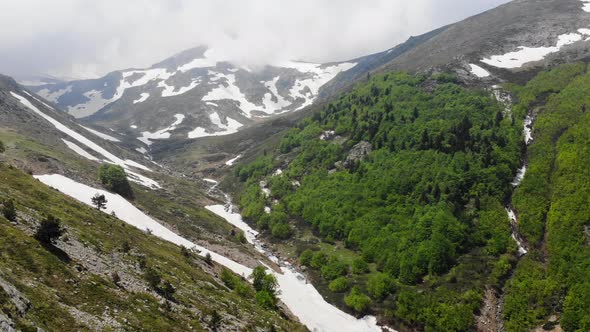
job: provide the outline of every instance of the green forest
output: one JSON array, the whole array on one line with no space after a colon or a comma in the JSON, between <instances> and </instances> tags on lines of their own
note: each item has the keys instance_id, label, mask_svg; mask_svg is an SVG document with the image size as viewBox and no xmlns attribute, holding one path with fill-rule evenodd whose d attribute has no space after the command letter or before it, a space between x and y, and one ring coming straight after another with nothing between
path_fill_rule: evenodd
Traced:
<instances>
[{"instance_id":1,"label":"green forest","mask_svg":"<svg viewBox=\"0 0 590 332\"><path fill-rule=\"evenodd\" d=\"M473 314L478 310L485 284L500 284L514 260L515 245L510 238L510 227L504 205L511 195L511 182L521 161L523 113L512 114L493 98L489 91L464 89L452 75L425 76L396 73L376 76L329 104L286 134L275 151L235 170L235 174L245 185L239 199L244 217L278 241L295 241L298 245L301 264L311 268L319 283L327 286L327 292L358 314L373 312L404 325L434 331L463 331L473 326ZM371 150L364 158L351 159L348 152L360 144L370 144ZM316 243L305 238L305 229L310 229L322 242ZM261 179L270 191L269 196L261 190ZM278 166L282 168L282 175L273 175Z\"/></svg>"},{"instance_id":2,"label":"green forest","mask_svg":"<svg viewBox=\"0 0 590 332\"><path fill-rule=\"evenodd\" d=\"M276 149L235 170L235 176L244 184L239 199L244 218L266 234L276 243L287 242L295 244L300 265L308 267L310 275L326 297L358 314L374 313L396 325L433 331L465 331L473 328L487 286L504 295L503 319L507 331L522 331L542 324L553 314L557 314L565 331L590 331L590 251L588 245L590 234L590 172L586 166L590 161L590 116L587 112L590 96L586 93L590 80L585 64L573 64L542 72L523 87L509 83L504 86L515 98L511 110L493 98L490 90L465 89L452 75L442 74L432 76L392 73L374 76L314 114L286 133ZM513 204L519 218L519 228L529 248L529 253L519 260L505 208L514 193ZM523 119L531 111L535 114L534 140L527 151L523 138ZM516 189L511 184L518 168L526 158L529 173Z\"/></svg>"},{"instance_id":3,"label":"green forest","mask_svg":"<svg viewBox=\"0 0 590 332\"><path fill-rule=\"evenodd\" d=\"M565 331L590 331L590 171L588 167L590 160L590 113L586 110L590 104L590 75L585 64L572 64L542 73L523 87L513 86L512 90L519 99L516 110L531 109L536 115L534 127L534 141L528 149L528 173L514 194L514 205L519 215L521 229L529 243L531 250L518 264L513 278L507 283L504 315L508 331L521 331L534 326L548 316L555 314L560 316L560 324Z\"/></svg>"}]
</instances>

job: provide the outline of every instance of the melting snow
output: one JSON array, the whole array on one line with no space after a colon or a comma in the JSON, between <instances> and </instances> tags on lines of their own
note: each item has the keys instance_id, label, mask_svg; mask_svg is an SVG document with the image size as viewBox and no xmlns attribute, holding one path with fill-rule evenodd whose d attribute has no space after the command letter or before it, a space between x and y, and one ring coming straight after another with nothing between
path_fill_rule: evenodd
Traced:
<instances>
[{"instance_id":1,"label":"melting snow","mask_svg":"<svg viewBox=\"0 0 590 332\"><path fill-rule=\"evenodd\" d=\"M263 103L264 107L263 111L268 114L272 114L276 111L279 111L291 105L291 102L287 100L281 95L279 93L276 85L281 76L277 76L272 80L267 82L263 82L266 88L268 88L271 92L264 95ZM273 96L276 97L276 101L273 101Z\"/></svg>"},{"instance_id":2,"label":"melting snow","mask_svg":"<svg viewBox=\"0 0 590 332\"><path fill-rule=\"evenodd\" d=\"M590 0L580 0L584 3L582 9L587 12L590 12Z\"/></svg>"},{"instance_id":3,"label":"melting snow","mask_svg":"<svg viewBox=\"0 0 590 332\"><path fill-rule=\"evenodd\" d=\"M150 94L148 93L141 93L139 98L138 99L133 101L133 104L135 104L143 102L149 98Z\"/></svg>"},{"instance_id":4,"label":"melting snow","mask_svg":"<svg viewBox=\"0 0 590 332\"><path fill-rule=\"evenodd\" d=\"M531 48L531 47L520 46L517 51L507 53L503 55L494 55L489 58L482 59L481 61L489 65L501 68L520 68L525 64L531 62L543 60L548 55L559 51L563 47L574 43L583 39L581 34L575 33L567 33L559 36L556 46Z\"/></svg>"},{"instance_id":5,"label":"melting snow","mask_svg":"<svg viewBox=\"0 0 590 332\"><path fill-rule=\"evenodd\" d=\"M469 64L471 68L471 73L476 76L480 78L482 78L490 76L490 74L488 71L481 67L477 65L473 64Z\"/></svg>"},{"instance_id":6,"label":"melting snow","mask_svg":"<svg viewBox=\"0 0 590 332\"><path fill-rule=\"evenodd\" d=\"M99 137L108 141L115 142L120 142L120 140L116 138L106 134L100 132L90 128L84 126L80 126L95 135Z\"/></svg>"},{"instance_id":7,"label":"melting snow","mask_svg":"<svg viewBox=\"0 0 590 332\"><path fill-rule=\"evenodd\" d=\"M206 104L211 106L218 107L218 104L211 102L206 102Z\"/></svg>"},{"instance_id":8,"label":"melting snow","mask_svg":"<svg viewBox=\"0 0 590 332\"><path fill-rule=\"evenodd\" d=\"M134 149L140 153L145 154L149 151L143 147L141 147L139 148Z\"/></svg>"},{"instance_id":9,"label":"melting snow","mask_svg":"<svg viewBox=\"0 0 590 332\"><path fill-rule=\"evenodd\" d=\"M10 93L28 108L55 126L55 128L69 136L85 146L106 158L107 161L125 168L130 180L150 188L160 188L159 184L155 181L144 176L131 171L129 167L135 167L146 171L150 171L150 169L140 164L130 160L122 160L82 135L72 130L53 118L43 113L28 100L25 98L13 92Z\"/></svg>"},{"instance_id":10,"label":"melting snow","mask_svg":"<svg viewBox=\"0 0 590 332\"><path fill-rule=\"evenodd\" d=\"M165 80L163 80L158 83L158 87L160 87L164 88L162 91L162 97L168 97L180 95L185 93L191 90L197 86L201 83L201 79L193 79L189 85L189 86L179 88L176 92L176 87L167 85Z\"/></svg>"},{"instance_id":11,"label":"melting snow","mask_svg":"<svg viewBox=\"0 0 590 332\"><path fill-rule=\"evenodd\" d=\"M91 199L96 193L104 194L107 200L106 209L103 211L107 213L115 212L118 218L139 229L145 231L150 230L152 234L165 240L187 248L193 248L199 251L201 256L205 256L208 251L213 260L239 274L247 276L251 273L251 269L207 249L199 246L178 235L165 227L144 213L119 195L85 185L58 174L51 175L39 175L35 177L45 184L59 190L63 193L74 198L87 205L93 206Z\"/></svg>"},{"instance_id":12,"label":"melting snow","mask_svg":"<svg viewBox=\"0 0 590 332\"><path fill-rule=\"evenodd\" d=\"M45 99L50 101L54 103L57 103L59 98L63 95L72 91L72 86L70 85L63 89L51 92L49 89L43 89L36 93L41 96Z\"/></svg>"},{"instance_id":13,"label":"melting snow","mask_svg":"<svg viewBox=\"0 0 590 332\"><path fill-rule=\"evenodd\" d=\"M326 301L311 283L307 283L306 277L299 273L288 263L280 265L281 273L273 273L277 279L279 287L279 297L299 319L306 326L312 331L319 332L356 332L360 331L367 332L381 332L382 328L377 325L376 317L368 316L358 319L340 310ZM257 232L244 222L240 214L233 212L233 208L228 196L228 205L214 205L205 207L245 232L247 240L260 252L266 255L273 261L280 264L280 259L263 249L262 243L256 239ZM394 332L392 329L387 329Z\"/></svg>"},{"instance_id":14,"label":"melting snow","mask_svg":"<svg viewBox=\"0 0 590 332\"><path fill-rule=\"evenodd\" d=\"M21 91L23 92L34 99L38 102L45 106L46 107L52 110L56 110L54 108L47 104L42 101L34 96L30 93L24 90Z\"/></svg>"},{"instance_id":15,"label":"melting snow","mask_svg":"<svg viewBox=\"0 0 590 332\"><path fill-rule=\"evenodd\" d=\"M87 159L94 161L99 161L99 159L95 157L74 143L64 139L61 140L68 146L68 147L79 155Z\"/></svg>"},{"instance_id":16,"label":"melting snow","mask_svg":"<svg viewBox=\"0 0 590 332\"><path fill-rule=\"evenodd\" d=\"M281 64L281 66L295 69L303 73L307 73L311 74L312 78L297 80L290 90L290 95L293 99L302 98L304 99L303 104L296 109L298 110L304 108L312 104L318 94L320 88L335 77L338 74L343 71L346 71L356 66L356 63L343 63L336 65L322 68L322 65L309 63L289 61Z\"/></svg>"},{"instance_id":17,"label":"melting snow","mask_svg":"<svg viewBox=\"0 0 590 332\"><path fill-rule=\"evenodd\" d=\"M222 131L212 132L214 133L208 133L205 128L199 127L188 133L188 138L192 139L195 138L211 136L220 136L229 135L237 132L239 128L243 126L242 124L235 120L226 116L227 124L223 124L217 112L213 112L213 113L209 115L211 122L218 127L222 129Z\"/></svg>"},{"instance_id":18,"label":"melting snow","mask_svg":"<svg viewBox=\"0 0 590 332\"><path fill-rule=\"evenodd\" d=\"M206 95L201 99L204 101L214 101L228 99L237 101L241 110L244 112L247 117L251 117L251 112L255 110L260 110L261 106L256 105L247 100L246 96L244 95L236 84L235 75L231 74L226 75L218 72L216 77L225 78L227 86L222 83L212 90Z\"/></svg>"},{"instance_id":19,"label":"melting snow","mask_svg":"<svg viewBox=\"0 0 590 332\"><path fill-rule=\"evenodd\" d=\"M141 141L148 146L152 144L150 140L159 139L166 139L170 138L171 134L170 132L176 129L176 127L182 123L186 115L180 114L175 114L174 116L176 119L170 126L155 132L150 132L146 131L142 132L142 137L136 138Z\"/></svg>"},{"instance_id":20,"label":"melting snow","mask_svg":"<svg viewBox=\"0 0 590 332\"><path fill-rule=\"evenodd\" d=\"M235 162L238 159L242 157L242 155L239 155L234 158L229 160L225 163L225 164L229 166L232 166Z\"/></svg>"}]
</instances>

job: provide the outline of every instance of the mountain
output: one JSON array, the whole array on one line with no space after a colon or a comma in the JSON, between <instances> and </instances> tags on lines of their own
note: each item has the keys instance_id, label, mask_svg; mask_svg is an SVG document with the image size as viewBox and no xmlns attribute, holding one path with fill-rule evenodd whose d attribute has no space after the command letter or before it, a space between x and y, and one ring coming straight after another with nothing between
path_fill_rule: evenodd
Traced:
<instances>
[{"instance_id":1,"label":"mountain","mask_svg":"<svg viewBox=\"0 0 590 332\"><path fill-rule=\"evenodd\" d=\"M471 70L471 64L481 67L493 77L504 78L514 78L510 73L523 71L536 66L544 66L583 59L588 56L588 47L585 41L590 37L588 28L590 24L587 2L578 0L515 0L483 13L451 25L427 41L411 49L380 67L381 71L400 70L408 70L414 72L427 70L438 67L461 67L465 72L477 77L476 71Z\"/></svg>"},{"instance_id":2,"label":"mountain","mask_svg":"<svg viewBox=\"0 0 590 332\"><path fill-rule=\"evenodd\" d=\"M0 209L0 246L3 256L0 266L0 326L2 331L31 330L113 330L178 331L211 329L242 330L256 327L302 330L302 326L290 318L288 310L269 310L256 303L250 295L255 291L238 276L214 263L221 261L233 267L231 259L250 265L265 259L240 241L241 232L203 207L193 203L214 204L218 202L206 182L183 179L144 158L142 154L123 149L108 135L94 132L78 124L74 118L40 100L9 77L0 76ZM108 191L98 177L100 166L119 165L125 172L134 196L127 199ZM52 222L56 217L64 236L48 241L38 235L44 224ZM91 198L98 193L106 196L106 210L102 212L93 207ZM227 287L227 278L235 278L232 288L241 285L242 296ZM225 257L216 254L210 248L224 247ZM231 302L231 311L225 307ZM225 280L219 279L223 271Z\"/></svg>"},{"instance_id":3,"label":"mountain","mask_svg":"<svg viewBox=\"0 0 590 332\"><path fill-rule=\"evenodd\" d=\"M590 331L590 246L590 227L586 202L590 197L587 178L589 115L590 2L575 0L517 0L422 36L417 44L401 44L395 58L378 61L384 54L371 55L377 64L366 71L357 71L359 65L330 82L322 91L345 91L319 101L303 118L244 152L225 183L236 191L243 217L273 243L279 255L295 261L325 297L342 308L358 315L370 312L400 331Z\"/></svg>"},{"instance_id":4,"label":"mountain","mask_svg":"<svg viewBox=\"0 0 590 332\"><path fill-rule=\"evenodd\" d=\"M17 221L0 218L2 252L6 254L0 268L1 323L15 328L82 329L87 327L141 329L143 321L158 330L214 329L214 311L222 316L221 330L302 329L285 306L311 330L376 331L381 323L401 331L590 331L590 249L588 164L590 13L589 0L516 0L486 12L415 37L385 51L340 63L314 64L291 62L255 70L234 65L204 46L188 50L148 68L117 71L96 80L70 81L25 88L8 78L0 77L0 139L7 150L0 154L0 201L15 198ZM130 200L114 194L98 178L100 166L118 164L125 172L135 197ZM59 217L68 233L46 247L33 236L48 213ZM274 298L272 282L252 288L242 279L261 263L272 267L281 292ZM89 207L95 193L105 194L108 214ZM114 284L112 270L120 271L123 289ZM231 195L235 197L242 215L232 208ZM79 296L57 296L55 292L78 292ZM121 247L125 239L132 245L128 254ZM286 305L273 306L278 297Z\"/></svg>"},{"instance_id":5,"label":"mountain","mask_svg":"<svg viewBox=\"0 0 590 332\"><path fill-rule=\"evenodd\" d=\"M299 110L311 104L316 98L322 85L331 80L341 72L354 67L355 63L316 64L292 61L255 70L245 67L239 67L217 58L213 50L201 47L185 51L145 69L133 69L111 72L103 78L34 86L29 88L55 105L87 123L96 124L122 133L130 139L140 138L141 142L150 145L153 140L162 140L172 137L196 138L210 136L227 135L235 132L242 127L276 114Z\"/></svg>"}]
</instances>

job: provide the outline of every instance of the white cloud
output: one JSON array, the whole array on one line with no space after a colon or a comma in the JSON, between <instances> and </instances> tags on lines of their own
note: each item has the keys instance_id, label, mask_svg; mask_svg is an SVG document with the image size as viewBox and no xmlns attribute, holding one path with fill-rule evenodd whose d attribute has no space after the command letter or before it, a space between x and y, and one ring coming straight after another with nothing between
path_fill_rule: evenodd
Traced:
<instances>
[{"instance_id":1,"label":"white cloud","mask_svg":"<svg viewBox=\"0 0 590 332\"><path fill-rule=\"evenodd\" d=\"M32 74L51 73L63 76L91 77L101 75L113 70L131 67L146 67L184 49L203 44L213 46L226 57L236 62L253 66L289 59L300 59L323 62L348 59L389 48L408 38L493 7L508 0L310 0L124 0L85 1L81 0L4 0L0 9L0 20L7 29L0 29L0 72L20 76Z\"/></svg>"}]
</instances>

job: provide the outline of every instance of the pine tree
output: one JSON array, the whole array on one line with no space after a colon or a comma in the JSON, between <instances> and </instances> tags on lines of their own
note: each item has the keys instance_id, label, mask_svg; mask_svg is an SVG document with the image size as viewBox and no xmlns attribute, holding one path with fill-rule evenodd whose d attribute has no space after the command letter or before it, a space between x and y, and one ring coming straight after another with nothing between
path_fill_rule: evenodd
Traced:
<instances>
[{"instance_id":1,"label":"pine tree","mask_svg":"<svg viewBox=\"0 0 590 332\"><path fill-rule=\"evenodd\" d=\"M106 208L106 205L107 201L104 194L101 194L97 193L91 198L93 205L95 205L98 210L101 210Z\"/></svg>"},{"instance_id":2,"label":"pine tree","mask_svg":"<svg viewBox=\"0 0 590 332\"><path fill-rule=\"evenodd\" d=\"M50 244L53 240L58 238L64 233L64 229L60 226L60 220L52 215L48 215L41 223L34 237L39 241L46 244Z\"/></svg>"}]
</instances>

